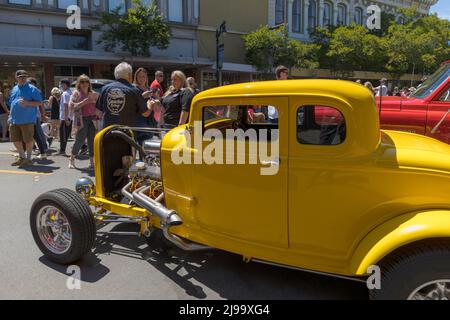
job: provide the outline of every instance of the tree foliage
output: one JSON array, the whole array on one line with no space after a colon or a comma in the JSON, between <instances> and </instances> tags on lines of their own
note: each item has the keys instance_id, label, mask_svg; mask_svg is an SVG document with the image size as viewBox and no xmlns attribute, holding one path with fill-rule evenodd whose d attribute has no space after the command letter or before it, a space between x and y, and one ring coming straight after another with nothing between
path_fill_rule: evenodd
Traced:
<instances>
[{"instance_id":1,"label":"tree foliage","mask_svg":"<svg viewBox=\"0 0 450 320\"><path fill-rule=\"evenodd\" d=\"M288 37L288 32L285 26L276 29L272 29L266 26L264 26L249 34L243 37L245 44L247 62L255 66L260 71L267 73L272 72L273 68L279 65L284 65L289 68L295 67L300 68L318 68L318 59L317 54L319 46L315 44L306 44Z\"/></svg>"},{"instance_id":2,"label":"tree foliage","mask_svg":"<svg viewBox=\"0 0 450 320\"><path fill-rule=\"evenodd\" d=\"M385 68L391 73L399 75L410 72L414 69L426 73L436 69L442 61L447 60L450 56L450 49L447 42L450 37L450 22L439 18L435 15L430 15L422 17L415 16L409 11L405 11L402 24L392 24L389 28L388 34L386 38L387 48L387 55L388 61Z\"/></svg>"},{"instance_id":3,"label":"tree foliage","mask_svg":"<svg viewBox=\"0 0 450 320\"><path fill-rule=\"evenodd\" d=\"M363 26L353 23L352 25L338 28L332 33L329 43L329 48L326 54L333 62L331 69L335 71L346 72L357 70L378 70L383 67L384 60L385 42L380 38L372 34Z\"/></svg>"},{"instance_id":4,"label":"tree foliage","mask_svg":"<svg viewBox=\"0 0 450 320\"><path fill-rule=\"evenodd\" d=\"M159 49L166 49L170 43L171 31L169 26L164 22L164 18L159 12L155 2L149 6L145 6L140 0L133 0L133 4L132 8L128 9L125 14L120 14L120 6L111 12L105 12L100 14L100 23L94 26L93 29L103 31L97 43L103 44L105 51L113 51L117 48L129 53L134 56L151 56L150 47L156 47Z\"/></svg>"},{"instance_id":5,"label":"tree foliage","mask_svg":"<svg viewBox=\"0 0 450 320\"><path fill-rule=\"evenodd\" d=\"M337 73L343 75L355 70L380 71L388 72L398 77L408 72L412 72L413 68L416 72L429 73L438 67L441 62L450 59L450 49L448 43L450 36L450 21L440 18L436 15L418 15L417 8L399 9L401 14L399 23L391 16L382 14L382 29L377 31L369 31L365 27L354 24L348 26L317 28L311 35L312 42L320 46L318 51L319 63L322 68L331 69Z\"/></svg>"}]
</instances>

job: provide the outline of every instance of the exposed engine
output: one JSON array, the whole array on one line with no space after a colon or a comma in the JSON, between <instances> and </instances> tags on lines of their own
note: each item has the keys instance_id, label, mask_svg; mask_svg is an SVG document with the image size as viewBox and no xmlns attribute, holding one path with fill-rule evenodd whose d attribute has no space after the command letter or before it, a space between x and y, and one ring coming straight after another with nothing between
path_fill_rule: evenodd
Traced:
<instances>
[{"instance_id":1,"label":"exposed engine","mask_svg":"<svg viewBox=\"0 0 450 320\"><path fill-rule=\"evenodd\" d=\"M127 200L132 200L131 194L138 189L145 187L145 195L152 199L158 199L158 201L162 201L163 188L162 186L160 166L160 141L156 140L150 140L145 142L143 148L145 152L145 157L141 160L135 160L136 158L132 156L122 156L122 168L117 170L114 174L116 176L121 176L122 181L127 181L126 186L122 189L122 194L126 194Z\"/></svg>"}]
</instances>

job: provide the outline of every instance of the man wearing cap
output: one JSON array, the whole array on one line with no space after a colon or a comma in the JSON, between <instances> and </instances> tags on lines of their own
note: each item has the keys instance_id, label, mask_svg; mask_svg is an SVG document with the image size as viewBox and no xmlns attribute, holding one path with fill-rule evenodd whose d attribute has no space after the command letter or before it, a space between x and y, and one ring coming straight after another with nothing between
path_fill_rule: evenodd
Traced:
<instances>
[{"instance_id":1,"label":"man wearing cap","mask_svg":"<svg viewBox=\"0 0 450 320\"><path fill-rule=\"evenodd\" d=\"M13 166L26 167L32 164L31 157L34 141L33 137L34 133L34 128L37 118L38 107L42 104L42 97L38 89L32 85L27 81L28 75L25 70L17 70L15 75L17 83L12 90L11 93L9 102L11 107L10 114L10 139L14 144L20 154L12 164ZM26 146L24 151L23 142Z\"/></svg>"}]
</instances>

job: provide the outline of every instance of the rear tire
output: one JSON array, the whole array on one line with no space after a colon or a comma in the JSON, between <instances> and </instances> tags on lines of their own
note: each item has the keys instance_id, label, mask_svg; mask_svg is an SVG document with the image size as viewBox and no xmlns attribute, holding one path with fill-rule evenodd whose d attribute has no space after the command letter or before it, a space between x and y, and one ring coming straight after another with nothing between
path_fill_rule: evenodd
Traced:
<instances>
[{"instance_id":1,"label":"rear tire","mask_svg":"<svg viewBox=\"0 0 450 320\"><path fill-rule=\"evenodd\" d=\"M403 300L407 299L416 300L450 300L450 244L448 240L431 240L418 246L409 246L381 262L381 290L374 289L369 291L370 298L376 300Z\"/></svg>"},{"instance_id":2,"label":"rear tire","mask_svg":"<svg viewBox=\"0 0 450 320\"><path fill-rule=\"evenodd\" d=\"M70 264L80 259L92 249L95 240L96 232L96 225L94 217L88 203L77 193L69 189L59 189L47 192L38 197L33 203L30 214L30 225L34 240L41 251L47 258L54 262L62 264Z\"/></svg>"}]
</instances>

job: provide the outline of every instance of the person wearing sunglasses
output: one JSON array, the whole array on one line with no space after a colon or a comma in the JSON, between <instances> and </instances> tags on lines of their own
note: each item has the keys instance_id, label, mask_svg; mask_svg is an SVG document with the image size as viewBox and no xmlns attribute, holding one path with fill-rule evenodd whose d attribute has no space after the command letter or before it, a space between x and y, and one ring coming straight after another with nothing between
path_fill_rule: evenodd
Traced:
<instances>
[{"instance_id":1,"label":"person wearing sunglasses","mask_svg":"<svg viewBox=\"0 0 450 320\"><path fill-rule=\"evenodd\" d=\"M89 76L82 74L84 75L79 76L76 83L76 90L74 90L69 103L69 107L70 111L73 111L74 117L74 124L77 129L75 141L69 160L69 165L67 166L71 169L75 168L75 157L79 152L85 141L87 138L90 162L89 170L94 168L94 140L96 132L94 121L96 118L96 104L99 94L93 91Z\"/></svg>"}]
</instances>

